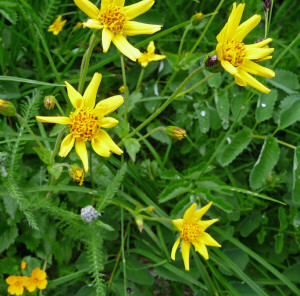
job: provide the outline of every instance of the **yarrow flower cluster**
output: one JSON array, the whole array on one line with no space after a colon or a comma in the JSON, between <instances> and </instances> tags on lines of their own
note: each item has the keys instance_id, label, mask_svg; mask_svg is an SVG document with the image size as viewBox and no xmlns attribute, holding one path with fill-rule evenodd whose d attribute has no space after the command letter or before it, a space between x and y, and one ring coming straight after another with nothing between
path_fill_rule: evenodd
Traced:
<instances>
[{"instance_id":1,"label":"yarrow flower cluster","mask_svg":"<svg viewBox=\"0 0 300 296\"><path fill-rule=\"evenodd\" d=\"M93 206L89 205L81 209L81 214L82 220L88 223L89 223L97 219L100 215L97 211Z\"/></svg>"}]
</instances>

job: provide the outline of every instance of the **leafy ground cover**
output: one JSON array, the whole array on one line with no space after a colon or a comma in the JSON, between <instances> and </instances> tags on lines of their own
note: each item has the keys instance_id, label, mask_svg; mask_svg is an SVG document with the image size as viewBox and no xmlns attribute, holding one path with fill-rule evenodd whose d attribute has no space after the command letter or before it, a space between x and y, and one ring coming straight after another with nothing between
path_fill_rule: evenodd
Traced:
<instances>
[{"instance_id":1,"label":"leafy ground cover","mask_svg":"<svg viewBox=\"0 0 300 296\"><path fill-rule=\"evenodd\" d=\"M204 67L207 54L215 50L220 41L215 38L227 22L233 7L233 1L165 1L157 0L148 12L140 10L134 21L156 25L149 29L151 34L131 36L129 28L126 34L131 45L146 54L144 64L133 61L138 52L113 39L108 49L101 29L82 28L82 23L98 15L82 8L83 1L44 0L40 1L25 0L13 1L4 0L0 2L0 215L0 295L74 295L78 296L111 295L300 295L300 212L300 160L299 135L300 104L298 72L300 63L299 46L299 7L297 1L246 1L242 22L256 15L262 16L260 23L245 37L244 44L253 44L267 38L274 39L262 49L275 48L271 58L259 63L277 74L269 80L258 76L258 69L250 71L270 92L258 87L238 86L229 71L212 71L211 67ZM102 126L116 144L99 131L89 109L90 98L96 98ZM69 134L76 135L76 149L65 142L64 151L60 150L61 141ZM62 125L36 116L67 117ZM181 241L175 257L171 249L179 237ZM192 215L190 210L194 203L200 211ZM103 136L94 141L95 130ZM215 224L206 229L206 219ZM122 1L101 1L116 5ZM126 0L125 7L137 1ZM75 109L81 117L74 119ZM99 9L100 1L92 1ZM83 131L85 138L80 147ZM208 233L213 241L202 233Z\"/></svg>"}]
</instances>

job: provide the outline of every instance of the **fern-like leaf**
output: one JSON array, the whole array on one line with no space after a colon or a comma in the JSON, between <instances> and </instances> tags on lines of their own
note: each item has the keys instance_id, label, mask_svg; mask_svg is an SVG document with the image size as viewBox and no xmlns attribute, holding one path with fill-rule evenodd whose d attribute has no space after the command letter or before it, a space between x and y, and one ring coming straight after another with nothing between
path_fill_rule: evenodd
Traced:
<instances>
[{"instance_id":1,"label":"fern-like leaf","mask_svg":"<svg viewBox=\"0 0 300 296\"><path fill-rule=\"evenodd\" d=\"M44 5L41 9L41 12L39 16L40 18L41 28L46 29L54 20L57 14L58 9L60 4L61 4L61 0L46 0L45 2L44 0Z\"/></svg>"}]
</instances>

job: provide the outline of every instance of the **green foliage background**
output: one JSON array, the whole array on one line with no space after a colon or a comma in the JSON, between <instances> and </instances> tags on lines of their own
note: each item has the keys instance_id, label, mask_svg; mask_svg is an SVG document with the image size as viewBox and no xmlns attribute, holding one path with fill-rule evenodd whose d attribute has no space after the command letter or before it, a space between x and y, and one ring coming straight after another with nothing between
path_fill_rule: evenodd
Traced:
<instances>
[{"instance_id":1,"label":"green foliage background","mask_svg":"<svg viewBox=\"0 0 300 296\"><path fill-rule=\"evenodd\" d=\"M275 78L263 82L273 90L267 95L233 84L233 77L226 72L218 73L204 84L179 98L136 136L140 137L158 126L174 125L186 129L188 137L183 141L175 141L160 131L139 142L132 139L125 141L125 165L118 157L100 158L93 151L90 156L92 174L88 174L82 187L73 184L66 168L52 186L48 186L50 177L46 167L33 148L36 144L23 125L15 118L0 117L0 150L7 152L5 166L8 176L0 180L0 295L6 295L6 277L17 272L22 259L26 259L31 270L47 261L48 286L43 295L124 295L125 291L129 295L300 295L300 211L299 128L300 102L298 74L300 69L299 43L300 11L297 1L274 1L269 37L273 38L271 46L275 48L273 59L263 63L277 72ZM0 1L0 98L12 102L48 149L53 149L60 127L35 122L35 115L60 115L58 110L46 110L43 105L44 95L55 95L64 110L72 111L63 83L67 81L77 88L81 59L85 52L92 32L88 29L74 29L76 22L86 20L86 15L81 12L72 1L50 0L36 1L28 0L10 1ZM163 24L163 30L155 35L130 37L131 43L144 51L150 40L155 40L157 51L167 55L167 60L150 63L146 69L140 92L135 90L141 66L126 59L126 72L129 91L129 129L134 129L150 115L203 60L204 55L215 49L217 35L227 20L233 1L225 1L193 55L187 55L205 28L210 18L205 18L198 24L191 25L184 42L182 54L178 56L179 42L194 12L212 13L218 5L218 1L157 1L151 10L137 18L139 22ZM171 223L154 220L158 217L174 219L181 217L193 200L202 206L211 201L215 202L204 219L219 218L219 222L208 231L222 245L221 249L209 248L210 260L206 261L196 253L191 253L191 271L185 271L179 250L175 262L171 262L170 251L178 235ZM119 54L113 45L105 55L99 43L93 53L88 74L88 82L96 71L104 74L97 100L119 94L118 88L123 84ZM256 13L262 15L262 22L246 37L246 44L264 37L264 13L262 0L247 1L243 21ZM144 230L140 233L135 223L134 210L139 202L143 207L155 206L155 212L144 219ZM93 204L103 215L91 226L81 220L80 208ZM46 31L59 14L68 20L62 32L57 37ZM114 115L120 122L110 133L117 143L122 136L124 108L120 108ZM66 159L56 158L56 162L82 163L73 150ZM211 73L205 71L195 77L186 90ZM173 74L174 78L161 95L168 80ZM47 155L41 156L47 164ZM136 2L128 0L126 5Z\"/></svg>"}]
</instances>

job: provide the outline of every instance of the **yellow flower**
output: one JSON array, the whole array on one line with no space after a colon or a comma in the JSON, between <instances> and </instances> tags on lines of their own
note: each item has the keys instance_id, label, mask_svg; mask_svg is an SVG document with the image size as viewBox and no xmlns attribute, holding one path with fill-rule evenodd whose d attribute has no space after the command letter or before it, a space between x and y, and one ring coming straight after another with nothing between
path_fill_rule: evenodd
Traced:
<instances>
[{"instance_id":1,"label":"yellow flower","mask_svg":"<svg viewBox=\"0 0 300 296\"><path fill-rule=\"evenodd\" d=\"M125 91L125 89L124 85L123 85L119 87L119 91L120 93L124 93Z\"/></svg>"},{"instance_id":2,"label":"yellow flower","mask_svg":"<svg viewBox=\"0 0 300 296\"><path fill-rule=\"evenodd\" d=\"M189 270L189 257L191 242L194 246L196 251L197 251L208 261L209 257L206 246L222 247L207 233L205 231L209 226L218 221L218 219L215 219L203 221L200 220L202 217L208 210L212 204L211 202L199 210L196 210L196 203L193 203L186 211L184 215L183 219L172 220L173 223L177 228L180 232L180 235L173 246L171 256L172 260L175 260L175 254L179 245L181 239L182 241L181 248L183 260L185 266L185 270Z\"/></svg>"},{"instance_id":3,"label":"yellow flower","mask_svg":"<svg viewBox=\"0 0 300 296\"><path fill-rule=\"evenodd\" d=\"M76 164L74 165L69 166L69 173L73 180L78 182L81 187L83 183L85 175L83 169L82 169L77 165Z\"/></svg>"},{"instance_id":4,"label":"yellow flower","mask_svg":"<svg viewBox=\"0 0 300 296\"><path fill-rule=\"evenodd\" d=\"M155 51L155 46L153 41L151 41L148 46L147 48L147 52L143 53L141 53L141 55L138 60L138 61L143 67L147 67L149 63L149 62L154 61L158 61L163 59L167 57L164 55L159 55L154 53Z\"/></svg>"},{"instance_id":5,"label":"yellow flower","mask_svg":"<svg viewBox=\"0 0 300 296\"><path fill-rule=\"evenodd\" d=\"M149 10L154 5L154 0L144 0L134 4L124 7L125 0L102 0L100 10L94 4L87 0L74 0L75 4L85 13L91 18L83 24L84 27L88 27L94 29L102 29L102 41L103 51L107 52L112 41L118 49L122 53L130 59L134 61L139 58L141 54L139 50L131 45L127 40L124 35L133 36L143 34L152 34L161 29L161 25L153 25L132 21L133 19Z\"/></svg>"},{"instance_id":6,"label":"yellow flower","mask_svg":"<svg viewBox=\"0 0 300 296\"><path fill-rule=\"evenodd\" d=\"M6 279L6 283L9 285L8 289L8 293L12 295L22 295L24 291L24 287L27 280L27 277L25 276L10 276Z\"/></svg>"},{"instance_id":7,"label":"yellow flower","mask_svg":"<svg viewBox=\"0 0 300 296\"><path fill-rule=\"evenodd\" d=\"M22 261L21 264L21 268L22 270L26 269L27 263L24 261Z\"/></svg>"},{"instance_id":8,"label":"yellow flower","mask_svg":"<svg viewBox=\"0 0 300 296\"><path fill-rule=\"evenodd\" d=\"M75 29L80 29L82 25L82 23L81 22L77 22L75 26Z\"/></svg>"},{"instance_id":9,"label":"yellow flower","mask_svg":"<svg viewBox=\"0 0 300 296\"><path fill-rule=\"evenodd\" d=\"M248 73L268 78L275 77L275 73L271 70L256 63L263 59L267 59L271 58L270 55L274 50L274 48L266 48L265 46L273 40L269 38L260 42L249 45L244 44L243 40L248 33L259 24L262 16L255 15L250 18L239 26L245 5L246 4L239 4L236 8L236 3L233 3L233 9L226 24L217 37L218 43L216 49L219 62L220 61L223 68L235 77L235 82L241 86L246 86L248 85L264 93L268 93L271 91Z\"/></svg>"},{"instance_id":10,"label":"yellow flower","mask_svg":"<svg viewBox=\"0 0 300 296\"><path fill-rule=\"evenodd\" d=\"M66 157L75 144L75 149L83 164L86 172L88 172L88 157L86 145L86 141L91 141L92 147L95 152L101 156L109 157L111 151L119 155L123 152L113 141L110 137L101 127L106 128L114 127L119 121L111 117L104 117L118 108L124 101L122 95L117 95L101 101L95 106L97 91L101 81L102 75L98 73L95 73L83 96L79 93L67 82L65 82L70 100L73 106L76 110L70 113L69 117L59 116L55 117L41 116L37 116L36 119L41 122L55 123L68 125L70 132L64 139L61 144L59 155L62 157Z\"/></svg>"},{"instance_id":11,"label":"yellow flower","mask_svg":"<svg viewBox=\"0 0 300 296\"><path fill-rule=\"evenodd\" d=\"M48 31L49 32L53 32L54 35L58 35L62 29L67 20L62 21L62 15L59 15L56 19L53 24L49 26Z\"/></svg>"},{"instance_id":12,"label":"yellow flower","mask_svg":"<svg viewBox=\"0 0 300 296\"><path fill-rule=\"evenodd\" d=\"M32 292L36 290L36 288L40 289L41 290L45 289L48 283L46 279L47 275L45 271L40 269L41 268L37 267L32 272L31 276L27 278L25 285L27 290L30 292Z\"/></svg>"}]
</instances>

